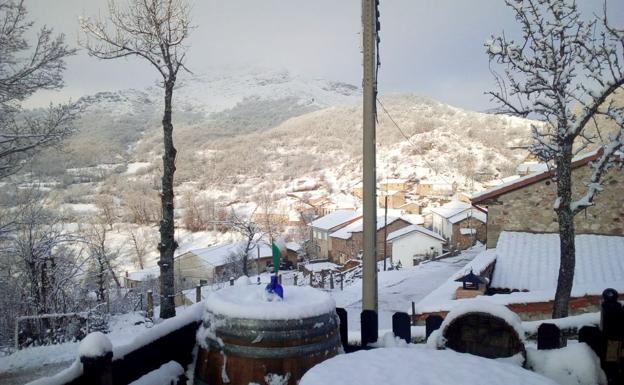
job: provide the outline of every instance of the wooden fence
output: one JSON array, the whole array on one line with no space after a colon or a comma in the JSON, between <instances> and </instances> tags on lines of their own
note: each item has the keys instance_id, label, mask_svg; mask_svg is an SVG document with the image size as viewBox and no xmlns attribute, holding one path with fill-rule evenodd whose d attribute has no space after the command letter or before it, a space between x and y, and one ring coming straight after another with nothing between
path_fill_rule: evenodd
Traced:
<instances>
[{"instance_id":1,"label":"wooden fence","mask_svg":"<svg viewBox=\"0 0 624 385\"><path fill-rule=\"evenodd\" d=\"M108 352L101 356L95 357L80 356L74 365L52 377L46 379L46 384L63 385L126 385L169 362L173 360L186 369L193 359L192 352L196 342L196 334L200 321L202 304L198 304L196 309L186 309L190 314L166 320L136 337L131 345L123 346L113 352ZM186 384L186 379L183 374L178 380L177 384Z\"/></svg>"},{"instance_id":2,"label":"wooden fence","mask_svg":"<svg viewBox=\"0 0 624 385\"><path fill-rule=\"evenodd\" d=\"M603 293L603 297L601 305L601 317L600 326L583 326L578 332L578 341L587 343L600 359L601 366L607 376L609 385L617 385L624 384L624 308L618 300L618 293L613 289L606 289ZM562 332L555 324L543 323L538 330L538 349L553 349L560 348L562 344Z\"/></svg>"}]
</instances>

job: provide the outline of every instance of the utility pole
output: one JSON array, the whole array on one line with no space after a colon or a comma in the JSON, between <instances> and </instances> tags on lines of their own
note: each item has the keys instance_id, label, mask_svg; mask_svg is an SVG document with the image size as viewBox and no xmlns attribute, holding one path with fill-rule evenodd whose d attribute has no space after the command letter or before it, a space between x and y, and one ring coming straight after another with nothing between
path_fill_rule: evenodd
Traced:
<instances>
[{"instance_id":1,"label":"utility pole","mask_svg":"<svg viewBox=\"0 0 624 385\"><path fill-rule=\"evenodd\" d=\"M378 302L376 246L377 215L376 188L376 93L377 54L376 49L377 43L378 17L377 12L378 0L362 0L362 35L363 57L363 290L362 294L363 310L378 311Z\"/></svg>"},{"instance_id":2,"label":"utility pole","mask_svg":"<svg viewBox=\"0 0 624 385\"><path fill-rule=\"evenodd\" d=\"M384 271L388 270L387 269L386 265L387 253L387 229L388 225L387 221L388 203L388 191L386 187L386 193L384 199L384 249L383 253L384 259Z\"/></svg>"}]
</instances>

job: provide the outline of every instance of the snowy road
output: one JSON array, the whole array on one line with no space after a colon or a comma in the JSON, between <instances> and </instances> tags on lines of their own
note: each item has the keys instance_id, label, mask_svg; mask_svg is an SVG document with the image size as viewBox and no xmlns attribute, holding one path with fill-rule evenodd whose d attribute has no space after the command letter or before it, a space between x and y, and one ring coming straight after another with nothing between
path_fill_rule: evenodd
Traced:
<instances>
[{"instance_id":1,"label":"snowy road","mask_svg":"<svg viewBox=\"0 0 624 385\"><path fill-rule=\"evenodd\" d=\"M457 271L471 261L482 248L475 248L464 252L458 256L435 262L425 263L415 267L404 268L397 271L382 271L378 272L379 329L392 329L392 315L398 311L410 313L412 300L416 303L444 282ZM342 292L338 289L331 292L336 301L337 306L346 308L348 314L349 330L360 330L359 319L362 308L361 298L362 292L362 284L360 280L347 287Z\"/></svg>"}]
</instances>

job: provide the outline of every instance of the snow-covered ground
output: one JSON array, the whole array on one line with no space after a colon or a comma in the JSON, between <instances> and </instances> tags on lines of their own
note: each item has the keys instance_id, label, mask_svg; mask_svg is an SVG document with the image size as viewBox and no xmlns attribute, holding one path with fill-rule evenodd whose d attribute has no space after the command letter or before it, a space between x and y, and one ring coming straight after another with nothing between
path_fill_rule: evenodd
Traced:
<instances>
[{"instance_id":1,"label":"snow-covered ground","mask_svg":"<svg viewBox=\"0 0 624 385\"><path fill-rule=\"evenodd\" d=\"M78 355L80 342L71 342L63 344L34 347L20 350L8 356L0 357L0 381L1 385L23 384L39 378L52 375L63 370L71 365ZM106 335L111 342L116 356L123 355L125 351L149 337L149 331L153 329L154 323L148 320L138 311L111 317L109 325L110 332ZM183 315L188 311L192 311L193 307L180 307L176 309L178 315ZM158 307L154 313L158 315ZM156 319L156 325L160 321Z\"/></svg>"},{"instance_id":2,"label":"snow-covered ground","mask_svg":"<svg viewBox=\"0 0 624 385\"><path fill-rule=\"evenodd\" d=\"M412 302L418 302L474 258L483 247L479 246L465 251L458 256L438 261L423 263L414 267L406 267L399 270L387 271L379 271L378 276L378 282L379 330L392 329L392 315L396 312L409 312ZM354 284L347 287L342 291L338 288L333 291L332 295L335 299L338 307L344 307L348 313L349 331L360 331L360 314L362 310L362 280L356 280Z\"/></svg>"}]
</instances>

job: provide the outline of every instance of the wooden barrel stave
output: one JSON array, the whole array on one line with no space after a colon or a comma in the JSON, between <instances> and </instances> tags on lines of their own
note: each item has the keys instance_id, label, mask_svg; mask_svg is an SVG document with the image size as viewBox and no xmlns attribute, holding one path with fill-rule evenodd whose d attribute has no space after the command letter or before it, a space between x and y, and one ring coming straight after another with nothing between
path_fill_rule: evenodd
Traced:
<instances>
[{"instance_id":1,"label":"wooden barrel stave","mask_svg":"<svg viewBox=\"0 0 624 385\"><path fill-rule=\"evenodd\" d=\"M342 352L338 326L340 321L334 311L320 316L297 320L273 320L227 319L217 316L212 316L215 323L215 334L218 340L208 338L205 342L206 348L201 348L198 353L195 375L195 385L246 385L251 382L266 384L265 376L270 373L282 375L289 374L288 385L295 385L305 372L313 366ZM204 327L211 327L206 321Z\"/></svg>"}]
</instances>

